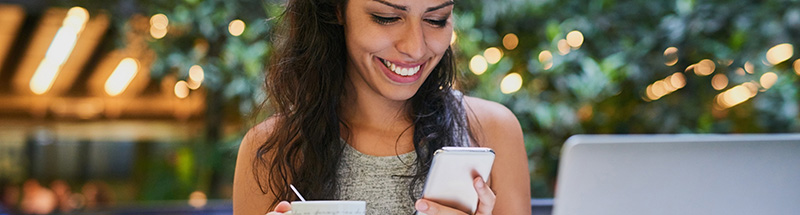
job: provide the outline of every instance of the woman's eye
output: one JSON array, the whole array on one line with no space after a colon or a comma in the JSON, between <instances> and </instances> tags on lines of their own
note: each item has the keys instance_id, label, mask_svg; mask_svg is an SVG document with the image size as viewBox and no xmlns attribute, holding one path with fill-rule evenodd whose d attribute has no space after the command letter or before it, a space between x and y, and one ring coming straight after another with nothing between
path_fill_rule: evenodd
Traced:
<instances>
[{"instance_id":1,"label":"woman's eye","mask_svg":"<svg viewBox=\"0 0 800 215\"><path fill-rule=\"evenodd\" d=\"M437 27L444 27L447 23L447 19L438 20L432 19L426 19L426 21L433 25Z\"/></svg>"},{"instance_id":2,"label":"woman's eye","mask_svg":"<svg viewBox=\"0 0 800 215\"><path fill-rule=\"evenodd\" d=\"M375 22L382 25L386 25L394 22L400 19L399 17L385 17L376 15L372 15Z\"/></svg>"}]
</instances>

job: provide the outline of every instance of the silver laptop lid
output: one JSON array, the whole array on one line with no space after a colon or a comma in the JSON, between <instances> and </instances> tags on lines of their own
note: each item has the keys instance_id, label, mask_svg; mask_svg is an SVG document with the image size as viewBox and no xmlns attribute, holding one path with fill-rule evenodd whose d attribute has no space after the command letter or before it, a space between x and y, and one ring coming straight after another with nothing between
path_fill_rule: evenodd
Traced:
<instances>
[{"instance_id":1,"label":"silver laptop lid","mask_svg":"<svg viewBox=\"0 0 800 215\"><path fill-rule=\"evenodd\" d=\"M593 214L634 215L684 214L723 215L748 214L800 214L800 134L770 134L766 135L576 135L567 140L562 150L554 206L554 215Z\"/></svg>"}]
</instances>

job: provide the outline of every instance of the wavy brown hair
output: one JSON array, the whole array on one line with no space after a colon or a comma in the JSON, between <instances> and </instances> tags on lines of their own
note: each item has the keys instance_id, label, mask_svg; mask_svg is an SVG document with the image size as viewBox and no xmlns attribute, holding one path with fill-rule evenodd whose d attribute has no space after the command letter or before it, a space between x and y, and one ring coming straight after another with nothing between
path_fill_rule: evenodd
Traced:
<instances>
[{"instance_id":1,"label":"wavy brown hair","mask_svg":"<svg viewBox=\"0 0 800 215\"><path fill-rule=\"evenodd\" d=\"M343 17L347 0L288 0L273 37L273 48L266 78L266 87L268 98L263 105L273 107L275 123L270 136L258 149L253 168L257 182L262 192L276 197L269 208L275 207L280 200L296 200L297 198L288 187L290 183L295 185L306 198L319 200L332 199L338 195L337 170L345 145L341 143L341 131L348 133L346 123L340 117L340 103L345 91L347 55L345 43L344 28L338 17ZM461 137L470 134L461 101L451 91L456 78L456 73L452 50L448 48L441 60L410 101L411 107L409 115L413 123L413 141L417 158L414 162L416 169L415 175L401 176L409 179L409 197L413 199L420 198L413 188L428 174L434 150L446 146L464 145Z\"/></svg>"}]
</instances>

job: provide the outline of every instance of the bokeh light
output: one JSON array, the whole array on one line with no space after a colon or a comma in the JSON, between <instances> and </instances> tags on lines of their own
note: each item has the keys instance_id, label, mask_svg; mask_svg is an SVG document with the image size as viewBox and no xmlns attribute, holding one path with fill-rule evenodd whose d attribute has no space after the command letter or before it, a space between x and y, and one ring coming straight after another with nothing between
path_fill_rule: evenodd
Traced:
<instances>
[{"instance_id":1,"label":"bokeh light","mask_svg":"<svg viewBox=\"0 0 800 215\"><path fill-rule=\"evenodd\" d=\"M116 96L120 94L125 91L125 90L134 78L138 72L139 66L138 62L132 58L126 58L121 60L117 67L113 71L105 83L104 88L106 93L111 96Z\"/></svg>"},{"instance_id":2,"label":"bokeh light","mask_svg":"<svg viewBox=\"0 0 800 215\"><path fill-rule=\"evenodd\" d=\"M167 16L163 14L154 14L150 19L150 29L149 31L151 36L156 39L160 39L164 37L165 37L168 32L168 25L169 21Z\"/></svg>"},{"instance_id":3,"label":"bokeh light","mask_svg":"<svg viewBox=\"0 0 800 215\"><path fill-rule=\"evenodd\" d=\"M787 43L782 43L784 44L779 44L769 49L766 54L766 58L769 64L775 65L778 64L787 60L793 56L793 47L792 45Z\"/></svg>"},{"instance_id":4,"label":"bokeh light","mask_svg":"<svg viewBox=\"0 0 800 215\"><path fill-rule=\"evenodd\" d=\"M494 64L498 62L502 59L503 53L499 48L493 47L489 47L491 48L487 48L484 52L484 56L487 62L491 64Z\"/></svg>"},{"instance_id":5,"label":"bokeh light","mask_svg":"<svg viewBox=\"0 0 800 215\"><path fill-rule=\"evenodd\" d=\"M174 91L175 96L181 99L188 97L190 89L189 90L188 84L186 81L180 80L182 81L179 81L175 84Z\"/></svg>"},{"instance_id":6,"label":"bokeh light","mask_svg":"<svg viewBox=\"0 0 800 215\"><path fill-rule=\"evenodd\" d=\"M565 39L562 39L558 41L557 45L559 52L560 55L565 55L569 53L571 48L570 47Z\"/></svg>"},{"instance_id":7,"label":"bokeh light","mask_svg":"<svg viewBox=\"0 0 800 215\"><path fill-rule=\"evenodd\" d=\"M713 76L712 81L712 87L716 90L721 90L727 87L728 83L728 79L726 75L722 74L717 74Z\"/></svg>"},{"instance_id":8,"label":"bokeh light","mask_svg":"<svg viewBox=\"0 0 800 215\"><path fill-rule=\"evenodd\" d=\"M745 61L744 68L746 73L752 74L756 71L753 70L755 70L754 66L751 62L747 61L746 63Z\"/></svg>"},{"instance_id":9,"label":"bokeh light","mask_svg":"<svg viewBox=\"0 0 800 215\"><path fill-rule=\"evenodd\" d=\"M510 94L516 92L521 88L523 81L521 75L517 73L510 73L503 78L501 82L501 92L505 94Z\"/></svg>"},{"instance_id":10,"label":"bokeh light","mask_svg":"<svg viewBox=\"0 0 800 215\"><path fill-rule=\"evenodd\" d=\"M483 74L488 68L488 64L486 60L483 56L479 55L475 55L475 56L471 58L469 66L470 69L474 74L479 75Z\"/></svg>"},{"instance_id":11,"label":"bokeh light","mask_svg":"<svg viewBox=\"0 0 800 215\"><path fill-rule=\"evenodd\" d=\"M189 205L195 208L200 208L204 207L207 203L207 195L204 193L200 191L195 191L190 194L188 202Z\"/></svg>"},{"instance_id":12,"label":"bokeh light","mask_svg":"<svg viewBox=\"0 0 800 215\"><path fill-rule=\"evenodd\" d=\"M503 45L507 50L511 50L515 49L518 45L519 44L519 40L517 35L513 33L507 33L503 38Z\"/></svg>"},{"instance_id":13,"label":"bokeh light","mask_svg":"<svg viewBox=\"0 0 800 215\"><path fill-rule=\"evenodd\" d=\"M234 36L240 36L244 31L246 26L244 22L242 20L238 19L237 19L230 22L228 28L230 34Z\"/></svg>"},{"instance_id":14,"label":"bokeh light","mask_svg":"<svg viewBox=\"0 0 800 215\"><path fill-rule=\"evenodd\" d=\"M580 31L574 30L567 34L566 39L568 45L573 48L576 49L581 47L584 41L584 37L582 33Z\"/></svg>"},{"instance_id":15,"label":"bokeh light","mask_svg":"<svg viewBox=\"0 0 800 215\"><path fill-rule=\"evenodd\" d=\"M713 73L716 67L716 64L712 61L708 59L704 59L695 65L694 70L695 74L699 76L707 76Z\"/></svg>"},{"instance_id":16,"label":"bokeh light","mask_svg":"<svg viewBox=\"0 0 800 215\"><path fill-rule=\"evenodd\" d=\"M551 52L547 50L543 50L545 51L540 52L538 56L539 62L543 65L543 69L547 70L551 68L553 65L553 61L552 63L553 56Z\"/></svg>"},{"instance_id":17,"label":"bokeh light","mask_svg":"<svg viewBox=\"0 0 800 215\"><path fill-rule=\"evenodd\" d=\"M188 87L193 90L195 90L199 88L204 79L204 71L202 67L198 65L194 65L190 67L189 72L189 76Z\"/></svg>"},{"instance_id":18,"label":"bokeh light","mask_svg":"<svg viewBox=\"0 0 800 215\"><path fill-rule=\"evenodd\" d=\"M665 61L665 65L667 66L671 66L675 65L678 61L678 49L675 47L668 47L664 52L663 54L666 60Z\"/></svg>"},{"instance_id":19,"label":"bokeh light","mask_svg":"<svg viewBox=\"0 0 800 215\"><path fill-rule=\"evenodd\" d=\"M750 82L748 82L736 86L730 89L719 94L715 97L716 105L715 107L719 109L726 109L735 106L744 102L755 96L757 94L758 88L756 85Z\"/></svg>"},{"instance_id":20,"label":"bokeh light","mask_svg":"<svg viewBox=\"0 0 800 215\"><path fill-rule=\"evenodd\" d=\"M760 78L760 83L763 88L768 89L772 87L777 81L778 77L776 73L772 72L766 72L768 73L764 73Z\"/></svg>"},{"instance_id":21,"label":"bokeh light","mask_svg":"<svg viewBox=\"0 0 800 215\"><path fill-rule=\"evenodd\" d=\"M650 101L654 101L677 90L683 88L686 84L685 77L681 72L677 72L661 80L659 80L650 85L647 86L645 92L646 98Z\"/></svg>"},{"instance_id":22,"label":"bokeh light","mask_svg":"<svg viewBox=\"0 0 800 215\"><path fill-rule=\"evenodd\" d=\"M796 60L794 63L794 68L795 72L799 77L800 75L800 59Z\"/></svg>"},{"instance_id":23,"label":"bokeh light","mask_svg":"<svg viewBox=\"0 0 800 215\"><path fill-rule=\"evenodd\" d=\"M152 26L159 29L163 29L167 28L169 22L168 17L164 14L156 14L151 17L150 22L151 26Z\"/></svg>"},{"instance_id":24,"label":"bokeh light","mask_svg":"<svg viewBox=\"0 0 800 215\"><path fill-rule=\"evenodd\" d=\"M68 11L60 27L55 34L43 58L36 69L29 83L29 87L34 94L41 95L50 90L63 66L72 53L77 43L79 37L89 19L89 15L87 10L81 7L71 7Z\"/></svg>"}]
</instances>

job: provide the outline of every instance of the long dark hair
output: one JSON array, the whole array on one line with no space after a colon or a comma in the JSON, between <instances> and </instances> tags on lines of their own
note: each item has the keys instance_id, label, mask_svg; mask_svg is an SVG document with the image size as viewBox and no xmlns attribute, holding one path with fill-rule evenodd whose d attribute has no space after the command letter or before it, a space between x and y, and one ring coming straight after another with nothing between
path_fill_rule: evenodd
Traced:
<instances>
[{"instance_id":1,"label":"long dark hair","mask_svg":"<svg viewBox=\"0 0 800 215\"><path fill-rule=\"evenodd\" d=\"M289 0L276 29L273 40L274 47L266 79L267 100L265 104L274 109L275 122L270 136L258 149L253 167L256 179L262 192L272 194L275 198L270 207L274 207L280 200L297 200L296 196L288 187L289 183L293 183L306 198L315 200L332 199L338 194L337 171L344 144L340 144L341 131L347 132L346 124L340 117L340 102L344 95L344 85L347 79L345 67L347 62L344 29L339 17L343 17L347 0ZM421 182L429 170L433 152L440 147L465 145L461 137L469 133L464 109L459 98L451 92L456 76L453 52L450 47L410 101L411 107L410 117L413 121L413 141L417 158L414 162L417 172L409 177L409 194L412 199L419 198L414 190L416 184Z\"/></svg>"}]
</instances>

